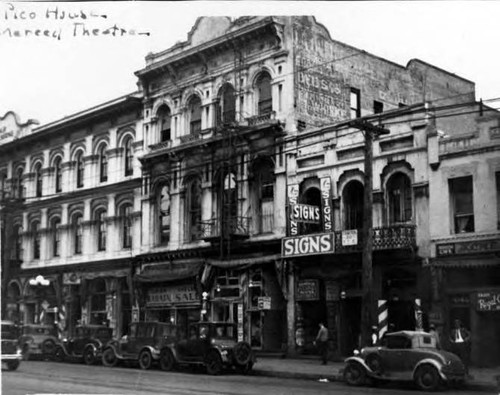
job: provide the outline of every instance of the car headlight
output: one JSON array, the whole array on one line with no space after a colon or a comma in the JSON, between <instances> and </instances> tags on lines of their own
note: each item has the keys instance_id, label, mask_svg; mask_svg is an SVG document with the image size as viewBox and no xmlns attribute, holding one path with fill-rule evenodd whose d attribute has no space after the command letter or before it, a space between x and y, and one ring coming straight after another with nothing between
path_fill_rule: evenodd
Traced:
<instances>
[{"instance_id":1,"label":"car headlight","mask_svg":"<svg viewBox=\"0 0 500 395\"><path fill-rule=\"evenodd\" d=\"M447 365L451 365L452 361L450 360L448 360L444 363Z\"/></svg>"},{"instance_id":2,"label":"car headlight","mask_svg":"<svg viewBox=\"0 0 500 395\"><path fill-rule=\"evenodd\" d=\"M222 350L221 353L222 356L227 356L228 355L228 351L226 350Z\"/></svg>"}]
</instances>

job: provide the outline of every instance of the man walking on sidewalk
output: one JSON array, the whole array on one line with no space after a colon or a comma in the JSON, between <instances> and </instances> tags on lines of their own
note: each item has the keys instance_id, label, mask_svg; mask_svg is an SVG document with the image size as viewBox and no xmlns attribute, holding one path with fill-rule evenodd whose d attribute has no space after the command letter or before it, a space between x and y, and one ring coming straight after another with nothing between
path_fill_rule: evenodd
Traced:
<instances>
[{"instance_id":1,"label":"man walking on sidewalk","mask_svg":"<svg viewBox=\"0 0 500 395\"><path fill-rule=\"evenodd\" d=\"M328 348L328 331L327 329L322 322L318 324L320 328L317 335L315 343L321 356L322 360L322 364L325 365L327 364Z\"/></svg>"},{"instance_id":2,"label":"man walking on sidewalk","mask_svg":"<svg viewBox=\"0 0 500 395\"><path fill-rule=\"evenodd\" d=\"M450 340L452 348L451 351L460 357L465 367L466 373L469 377L470 351L470 334L468 330L464 327L459 319L454 319L454 327L451 332L450 336Z\"/></svg>"}]
</instances>

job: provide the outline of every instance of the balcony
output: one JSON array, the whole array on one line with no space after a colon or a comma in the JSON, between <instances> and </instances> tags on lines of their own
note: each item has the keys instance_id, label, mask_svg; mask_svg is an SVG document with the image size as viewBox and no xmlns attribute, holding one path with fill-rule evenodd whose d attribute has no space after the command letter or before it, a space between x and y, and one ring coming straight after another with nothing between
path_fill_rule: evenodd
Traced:
<instances>
[{"instance_id":1,"label":"balcony","mask_svg":"<svg viewBox=\"0 0 500 395\"><path fill-rule=\"evenodd\" d=\"M274 111L270 111L270 112L260 115L253 116L246 119L248 123L248 126L255 126L267 123L276 119L276 112Z\"/></svg>"},{"instance_id":2,"label":"balcony","mask_svg":"<svg viewBox=\"0 0 500 395\"><path fill-rule=\"evenodd\" d=\"M225 111L225 112L221 114L221 113L217 114L216 125L219 128L225 127L225 126L233 124L236 122L236 113L235 109L230 111Z\"/></svg>"},{"instance_id":3,"label":"balcony","mask_svg":"<svg viewBox=\"0 0 500 395\"><path fill-rule=\"evenodd\" d=\"M166 141L163 141L159 143L151 145L149 145L149 147L151 151L155 151L165 149L171 148L172 146L172 141L170 140Z\"/></svg>"},{"instance_id":4,"label":"balcony","mask_svg":"<svg viewBox=\"0 0 500 395\"><path fill-rule=\"evenodd\" d=\"M199 140L201 139L201 135L200 130L196 131L192 131L190 134L182 136L180 138L181 143L183 144Z\"/></svg>"},{"instance_id":5,"label":"balcony","mask_svg":"<svg viewBox=\"0 0 500 395\"><path fill-rule=\"evenodd\" d=\"M415 225L393 225L393 226L374 228L372 229L373 235L373 247L374 251L404 249L412 249L416 247L416 229ZM361 252L363 244L362 230L357 228L357 240L345 237L347 232L345 231L343 238L343 231L336 231L335 236L336 252L338 253Z\"/></svg>"},{"instance_id":6,"label":"balcony","mask_svg":"<svg viewBox=\"0 0 500 395\"><path fill-rule=\"evenodd\" d=\"M221 225L221 221L219 218L211 219L207 221L202 221L200 225L200 238L206 241L214 242L222 236L222 230L224 230L223 235L225 239L231 238L232 239L244 239L250 237L250 217L235 217L230 219ZM226 229L222 229L224 225Z\"/></svg>"}]
</instances>

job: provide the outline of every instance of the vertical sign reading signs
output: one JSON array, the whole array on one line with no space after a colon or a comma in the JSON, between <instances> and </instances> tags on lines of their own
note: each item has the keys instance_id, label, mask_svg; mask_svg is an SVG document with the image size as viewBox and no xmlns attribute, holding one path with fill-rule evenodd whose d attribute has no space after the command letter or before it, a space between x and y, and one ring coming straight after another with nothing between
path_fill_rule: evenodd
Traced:
<instances>
[{"instance_id":1,"label":"vertical sign reading signs","mask_svg":"<svg viewBox=\"0 0 500 395\"><path fill-rule=\"evenodd\" d=\"M327 232L331 231L333 228L333 223L331 201L331 180L329 176L321 177L320 181L321 197L322 203L323 217L324 231Z\"/></svg>"},{"instance_id":2,"label":"vertical sign reading signs","mask_svg":"<svg viewBox=\"0 0 500 395\"><path fill-rule=\"evenodd\" d=\"M289 233L292 237L298 234L298 223L296 220L292 220L292 212L291 208L293 204L294 205L297 204L298 200L299 190L299 185L297 184L290 184L292 185L288 185L287 196L288 194L289 216Z\"/></svg>"}]
</instances>

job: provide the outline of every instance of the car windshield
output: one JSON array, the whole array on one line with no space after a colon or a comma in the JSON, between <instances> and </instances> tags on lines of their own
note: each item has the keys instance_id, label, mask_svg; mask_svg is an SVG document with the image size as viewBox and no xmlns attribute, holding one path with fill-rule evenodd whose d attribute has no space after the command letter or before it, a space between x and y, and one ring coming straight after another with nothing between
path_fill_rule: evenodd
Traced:
<instances>
[{"instance_id":1,"label":"car windshield","mask_svg":"<svg viewBox=\"0 0 500 395\"><path fill-rule=\"evenodd\" d=\"M175 337L176 335L176 328L175 326L167 325L161 325L159 329L159 335L165 337Z\"/></svg>"},{"instance_id":2,"label":"car windshield","mask_svg":"<svg viewBox=\"0 0 500 395\"><path fill-rule=\"evenodd\" d=\"M1 327L1 335L2 339L16 339L17 337L17 329L15 325L6 324L2 324Z\"/></svg>"},{"instance_id":3,"label":"car windshield","mask_svg":"<svg viewBox=\"0 0 500 395\"><path fill-rule=\"evenodd\" d=\"M23 333L25 334L40 335L50 335L54 336L55 332L54 328L50 327L49 327L28 326L23 328Z\"/></svg>"},{"instance_id":4,"label":"car windshield","mask_svg":"<svg viewBox=\"0 0 500 395\"><path fill-rule=\"evenodd\" d=\"M235 336L234 326L230 325L216 325L213 337L218 338L233 339Z\"/></svg>"},{"instance_id":5,"label":"car windshield","mask_svg":"<svg viewBox=\"0 0 500 395\"><path fill-rule=\"evenodd\" d=\"M99 328L95 331L95 335L93 335L99 339L107 339L111 338L111 330L108 328Z\"/></svg>"}]
</instances>

